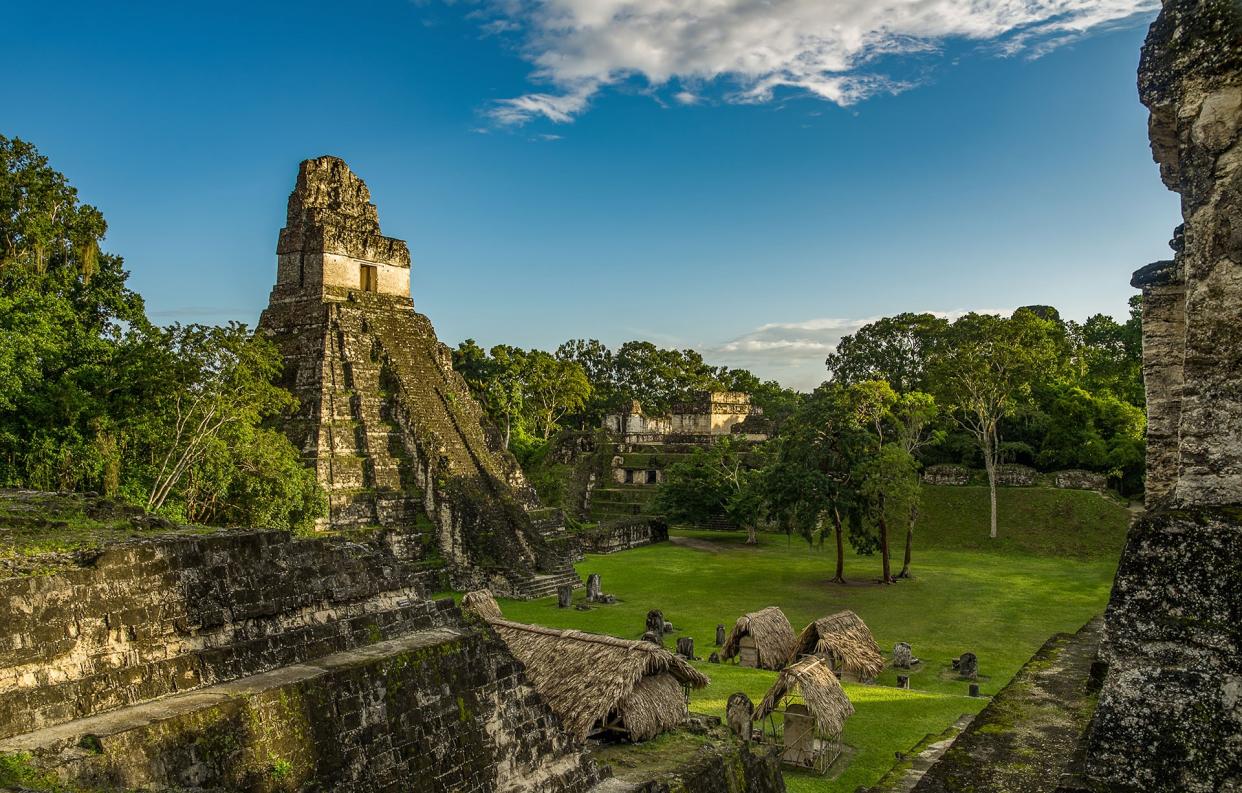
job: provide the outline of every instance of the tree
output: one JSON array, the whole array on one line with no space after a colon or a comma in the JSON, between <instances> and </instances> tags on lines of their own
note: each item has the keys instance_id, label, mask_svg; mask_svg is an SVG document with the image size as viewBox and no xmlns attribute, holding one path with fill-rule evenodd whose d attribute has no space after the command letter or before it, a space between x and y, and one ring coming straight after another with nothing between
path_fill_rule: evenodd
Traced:
<instances>
[{"instance_id":1,"label":"tree","mask_svg":"<svg viewBox=\"0 0 1242 793\"><path fill-rule=\"evenodd\" d=\"M615 369L615 357L609 348L597 340L574 339L561 344L554 353L559 360L575 363L581 366L591 387L590 395L578 416L578 426L582 429L597 427L602 423L604 416L621 408L620 397L617 389Z\"/></svg>"},{"instance_id":2,"label":"tree","mask_svg":"<svg viewBox=\"0 0 1242 793\"><path fill-rule=\"evenodd\" d=\"M895 443L914 461L917 450L940 441L944 435L943 431L933 429L933 423L939 415L939 408L933 396L924 392L912 391L899 396L890 409L890 416L894 425ZM921 500L921 483L916 472L914 497L910 499L910 508L907 514L907 527L902 570L898 573L897 578L910 578L914 529Z\"/></svg>"},{"instance_id":3,"label":"tree","mask_svg":"<svg viewBox=\"0 0 1242 793\"><path fill-rule=\"evenodd\" d=\"M269 446L275 441L267 437L255 438L256 429L265 419L289 414L298 406L295 397L273 383L283 365L277 349L266 339L251 334L243 324L231 323L225 327L175 324L166 329L152 330L153 346L166 352L161 373L162 392L156 399L156 409L142 429L153 453L145 506L149 512L162 509L174 493L181 492L191 513L205 506L195 501L191 494L206 492L201 483L188 491L183 487L194 475L203 476L203 466L215 456L240 451L236 442L244 438L248 443Z\"/></svg>"},{"instance_id":4,"label":"tree","mask_svg":"<svg viewBox=\"0 0 1242 793\"><path fill-rule=\"evenodd\" d=\"M1008 318L987 314L968 313L952 324L933 362L930 375L940 401L949 406L958 425L973 438L984 463L990 489L990 537L997 537L996 469L1000 461L1000 421L1013 411L1016 404L1029 397L1031 380L1037 375L1051 378L1067 367L1069 359L1064 331L1053 321L1041 318L1031 311L1020 309Z\"/></svg>"},{"instance_id":5,"label":"tree","mask_svg":"<svg viewBox=\"0 0 1242 793\"><path fill-rule=\"evenodd\" d=\"M836 561L832 582L844 583L844 519L856 511L858 501L857 482L857 464L866 452L868 435L859 422L856 407L847 390L834 383L824 383L812 393L789 419L776 443L775 457L763 475L763 487L769 515L788 531L796 531L810 543L818 533L821 543L824 535L823 526L829 524L835 537ZM851 531L850 541L861 553L865 548L865 536Z\"/></svg>"},{"instance_id":6,"label":"tree","mask_svg":"<svg viewBox=\"0 0 1242 793\"><path fill-rule=\"evenodd\" d=\"M1145 406L1145 399L1142 370L1142 297L1134 294L1130 301L1130 315L1126 322L1119 323L1111 317L1101 314L1091 315L1075 333L1079 344L1078 355L1081 361L1080 382L1085 389L1093 393L1107 392L1119 399L1139 407Z\"/></svg>"},{"instance_id":7,"label":"tree","mask_svg":"<svg viewBox=\"0 0 1242 793\"><path fill-rule=\"evenodd\" d=\"M567 414L582 409L591 392L591 387L580 364L558 359L545 352L535 350L527 354L521 368L523 402L543 440L547 440L559 427L559 421Z\"/></svg>"},{"instance_id":8,"label":"tree","mask_svg":"<svg viewBox=\"0 0 1242 793\"><path fill-rule=\"evenodd\" d=\"M897 443L886 443L873 455L868 456L859 466L860 491L867 515L876 527L882 560L882 572L881 583L889 584L895 581L891 573L888 526L890 521L906 519L917 502L919 490L917 467L913 457Z\"/></svg>"},{"instance_id":9,"label":"tree","mask_svg":"<svg viewBox=\"0 0 1242 793\"><path fill-rule=\"evenodd\" d=\"M781 386L777 381L771 380L764 381L748 370L740 369L722 368L718 376L719 381L726 390L747 393L751 399L751 404L761 409L765 418L769 420L778 434L783 425L795 412L805 397L803 393Z\"/></svg>"},{"instance_id":10,"label":"tree","mask_svg":"<svg viewBox=\"0 0 1242 793\"><path fill-rule=\"evenodd\" d=\"M324 509L323 493L289 441L264 423L295 405L293 397L271 383L281 364L275 350L240 326L157 329L147 321L141 298L129 288L120 257L100 250L107 227L99 210L79 202L76 192L32 145L0 136L0 484L41 489L95 489L106 495L202 522L238 521L295 528L308 526Z\"/></svg>"},{"instance_id":11,"label":"tree","mask_svg":"<svg viewBox=\"0 0 1242 793\"><path fill-rule=\"evenodd\" d=\"M694 449L688 460L676 463L668 468L656 498L656 507L671 520L702 524L718 518L724 518L747 530L747 544L758 544L757 530L763 503L761 476L756 469L756 461L746 459L759 453L758 449L726 435L707 448Z\"/></svg>"},{"instance_id":12,"label":"tree","mask_svg":"<svg viewBox=\"0 0 1242 793\"><path fill-rule=\"evenodd\" d=\"M698 390L718 390L722 387L717 377L719 371L704 362L700 354L692 350L678 350L664 349L646 341L630 341L619 347L614 358L614 376L620 401L637 400L650 415L666 414L676 402L684 400L689 393Z\"/></svg>"},{"instance_id":13,"label":"tree","mask_svg":"<svg viewBox=\"0 0 1242 793\"><path fill-rule=\"evenodd\" d=\"M0 484L47 489L95 488L111 495L119 488L121 443L118 426L142 410L142 385L116 376L119 361L138 347L126 339L148 326L141 298L127 287L122 260L99 249L108 226L97 208L80 203L75 190L30 143L0 136Z\"/></svg>"},{"instance_id":14,"label":"tree","mask_svg":"<svg viewBox=\"0 0 1242 793\"><path fill-rule=\"evenodd\" d=\"M930 314L903 313L892 317L886 317L864 326L854 333L843 338L825 362L833 380L846 386L870 380L882 380L889 383L896 391L903 392L923 387L927 366L948 326L947 321Z\"/></svg>"}]
</instances>

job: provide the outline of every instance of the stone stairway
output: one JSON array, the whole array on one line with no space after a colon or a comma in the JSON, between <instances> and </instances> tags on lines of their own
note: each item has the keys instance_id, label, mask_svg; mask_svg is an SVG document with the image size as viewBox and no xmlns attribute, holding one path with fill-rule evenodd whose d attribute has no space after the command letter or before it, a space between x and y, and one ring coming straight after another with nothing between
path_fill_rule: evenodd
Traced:
<instances>
[{"instance_id":1,"label":"stone stairway","mask_svg":"<svg viewBox=\"0 0 1242 793\"><path fill-rule=\"evenodd\" d=\"M575 589L583 586L582 580L572 568L568 571L548 574L536 575L515 584L515 597L522 599L534 599L556 595L559 587L566 584L571 584Z\"/></svg>"}]
</instances>

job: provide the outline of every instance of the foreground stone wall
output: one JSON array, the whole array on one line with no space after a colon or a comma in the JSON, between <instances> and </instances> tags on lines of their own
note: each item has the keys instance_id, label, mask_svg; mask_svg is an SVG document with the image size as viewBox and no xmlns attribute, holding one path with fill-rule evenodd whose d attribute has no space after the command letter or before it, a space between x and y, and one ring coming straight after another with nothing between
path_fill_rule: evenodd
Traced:
<instances>
[{"instance_id":1,"label":"foreground stone wall","mask_svg":"<svg viewBox=\"0 0 1242 793\"><path fill-rule=\"evenodd\" d=\"M378 547L336 539L292 540L287 532L255 531L172 537L113 545L87 566L53 575L14 577L0 582L0 738L124 706L170 693L194 689L445 623L444 609L426 601L415 571Z\"/></svg>"},{"instance_id":2,"label":"foreground stone wall","mask_svg":"<svg viewBox=\"0 0 1242 793\"><path fill-rule=\"evenodd\" d=\"M502 791L581 793L596 783L600 773L581 747L560 730L558 721L527 682L521 668L486 625L456 621L456 627L431 630L156 703L1 744L0 751L21 751L33 755L33 765L74 788L187 789L206 791L265 791L330 790L340 792L406 790L434 793L490 793Z\"/></svg>"},{"instance_id":3,"label":"foreground stone wall","mask_svg":"<svg viewBox=\"0 0 1242 793\"><path fill-rule=\"evenodd\" d=\"M1232 0L1167 0L1145 43L1139 74L1140 97L1150 110L1150 141L1165 184L1181 195L1184 226L1173 235L1174 260L1154 263L1136 273L1133 283L1144 293L1144 355L1149 425L1146 513L1130 529L1106 615L1108 640L1101 657L1109 666L1086 745L1084 785L1097 791L1221 791L1242 789L1242 326L1242 21L1242 6Z\"/></svg>"}]
</instances>

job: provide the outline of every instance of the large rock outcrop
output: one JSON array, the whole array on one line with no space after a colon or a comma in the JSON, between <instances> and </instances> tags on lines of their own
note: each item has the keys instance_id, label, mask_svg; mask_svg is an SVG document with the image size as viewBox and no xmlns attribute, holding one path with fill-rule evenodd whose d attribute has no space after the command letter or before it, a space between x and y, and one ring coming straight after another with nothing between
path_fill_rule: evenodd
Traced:
<instances>
[{"instance_id":1,"label":"large rock outcrop","mask_svg":"<svg viewBox=\"0 0 1242 793\"><path fill-rule=\"evenodd\" d=\"M259 325L278 345L286 360L286 385L301 398L301 412L286 425L289 436L304 453L330 497L330 512L322 529L383 528L399 557L423 562L428 569L443 563L455 588L489 587L500 593L529 597L553 593L559 583L579 583L570 566L560 513L542 509L512 456L505 451L461 377L452 370L450 350L439 341L428 318L414 311L409 288L410 255L404 242L383 236L367 186L337 157L304 160L288 204L287 224L279 236L277 279Z\"/></svg>"},{"instance_id":2,"label":"large rock outcrop","mask_svg":"<svg viewBox=\"0 0 1242 793\"><path fill-rule=\"evenodd\" d=\"M1145 43L1139 74L1140 96L1150 110L1151 147L1166 185L1181 195L1184 224L1173 234L1173 260L1157 262L1136 272L1133 283L1144 291L1144 361L1148 409L1147 513L1131 527L1106 616L1108 639L1101 654L1109 667L1086 745L1085 782L1094 791L1242 791L1242 5L1233 0L1167 0Z\"/></svg>"}]
</instances>

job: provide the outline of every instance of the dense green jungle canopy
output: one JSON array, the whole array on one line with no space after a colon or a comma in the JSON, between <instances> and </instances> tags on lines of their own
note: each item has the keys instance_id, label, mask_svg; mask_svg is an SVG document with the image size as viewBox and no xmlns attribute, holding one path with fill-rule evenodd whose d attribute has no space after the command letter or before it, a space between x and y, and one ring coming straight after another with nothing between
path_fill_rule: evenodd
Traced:
<instances>
[{"instance_id":1,"label":"dense green jungle canopy","mask_svg":"<svg viewBox=\"0 0 1242 793\"><path fill-rule=\"evenodd\" d=\"M272 384L282 364L274 348L241 325L156 327L147 319L142 298L128 287L122 258L100 249L108 226L99 210L78 200L76 191L30 143L0 136L0 485L35 489L96 491L190 523L307 528L325 508L324 495L288 440L268 423L295 408L293 396Z\"/></svg>"}]
</instances>

